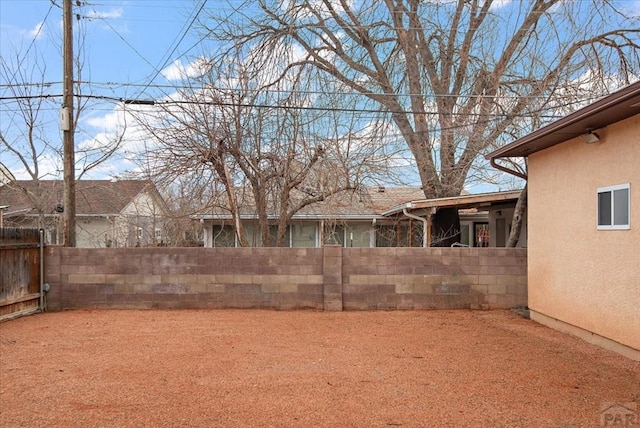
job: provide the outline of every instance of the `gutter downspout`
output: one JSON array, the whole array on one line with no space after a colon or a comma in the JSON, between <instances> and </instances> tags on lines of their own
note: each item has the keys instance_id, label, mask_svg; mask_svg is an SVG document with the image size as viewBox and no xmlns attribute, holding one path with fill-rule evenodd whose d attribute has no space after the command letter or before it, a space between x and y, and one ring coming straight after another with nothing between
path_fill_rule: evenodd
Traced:
<instances>
[{"instance_id":1,"label":"gutter downspout","mask_svg":"<svg viewBox=\"0 0 640 428\"><path fill-rule=\"evenodd\" d=\"M490 158L490 164L495 168L499 170L515 176L524 179L525 181L529 179L528 178L527 175L515 170L506 167L498 164L497 162L496 164L496 158Z\"/></svg>"},{"instance_id":2,"label":"gutter downspout","mask_svg":"<svg viewBox=\"0 0 640 428\"><path fill-rule=\"evenodd\" d=\"M375 241L376 237L376 226L377 222L376 218L373 218L372 221L372 227L370 231L370 247L376 247L376 245L377 245Z\"/></svg>"},{"instance_id":3,"label":"gutter downspout","mask_svg":"<svg viewBox=\"0 0 640 428\"><path fill-rule=\"evenodd\" d=\"M410 213L407 211L407 207L403 207L403 214L408 217L413 219L418 220L423 222L423 246L424 248L428 247L429 242L428 231L430 227L429 220L415 215Z\"/></svg>"},{"instance_id":4,"label":"gutter downspout","mask_svg":"<svg viewBox=\"0 0 640 428\"><path fill-rule=\"evenodd\" d=\"M39 274L40 278L39 283L39 308L41 312L45 312L45 304L44 295L45 291L44 280L44 230L42 227L39 231L39 254L40 258L39 263Z\"/></svg>"}]
</instances>

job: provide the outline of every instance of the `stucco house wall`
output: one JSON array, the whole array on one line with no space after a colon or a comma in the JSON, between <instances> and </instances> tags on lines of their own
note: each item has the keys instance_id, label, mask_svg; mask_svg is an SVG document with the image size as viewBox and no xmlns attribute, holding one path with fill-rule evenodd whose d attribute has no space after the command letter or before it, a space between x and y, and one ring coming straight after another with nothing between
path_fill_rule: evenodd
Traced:
<instances>
[{"instance_id":1,"label":"stucco house wall","mask_svg":"<svg viewBox=\"0 0 640 428\"><path fill-rule=\"evenodd\" d=\"M528 304L532 312L532 318L543 318L546 323L558 321L603 337L640 352L640 115L636 115L598 130L600 141L590 145L577 138L529 155L528 248L528 274L529 288ZM630 230L597 230L597 188L630 183Z\"/></svg>"},{"instance_id":2,"label":"stucco house wall","mask_svg":"<svg viewBox=\"0 0 640 428\"><path fill-rule=\"evenodd\" d=\"M113 218L109 218L109 216L94 216L90 217L78 217L76 220L76 235L77 247L88 248L102 248L107 246L107 242L111 237L113 233Z\"/></svg>"},{"instance_id":3,"label":"stucco house wall","mask_svg":"<svg viewBox=\"0 0 640 428\"><path fill-rule=\"evenodd\" d=\"M159 216L164 214L158 205L158 202L148 193L139 193L119 214L133 216Z\"/></svg>"}]
</instances>

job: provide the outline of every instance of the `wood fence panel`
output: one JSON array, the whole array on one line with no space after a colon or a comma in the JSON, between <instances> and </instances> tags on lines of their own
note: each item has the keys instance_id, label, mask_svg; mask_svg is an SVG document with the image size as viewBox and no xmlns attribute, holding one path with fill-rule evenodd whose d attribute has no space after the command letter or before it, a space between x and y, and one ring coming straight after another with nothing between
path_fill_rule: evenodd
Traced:
<instances>
[{"instance_id":1,"label":"wood fence panel","mask_svg":"<svg viewBox=\"0 0 640 428\"><path fill-rule=\"evenodd\" d=\"M40 231L36 229L12 228L1 228L0 233L0 321L24 314L35 312L40 309Z\"/></svg>"}]
</instances>

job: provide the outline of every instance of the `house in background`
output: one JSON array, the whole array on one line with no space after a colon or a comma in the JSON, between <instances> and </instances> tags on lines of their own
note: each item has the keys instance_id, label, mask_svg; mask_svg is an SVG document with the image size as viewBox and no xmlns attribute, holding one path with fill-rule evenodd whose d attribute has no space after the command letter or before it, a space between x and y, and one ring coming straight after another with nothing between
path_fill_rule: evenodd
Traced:
<instances>
[{"instance_id":1,"label":"house in background","mask_svg":"<svg viewBox=\"0 0 640 428\"><path fill-rule=\"evenodd\" d=\"M520 192L507 192L503 194L473 195L431 201L424 201L424 191L416 187L369 187L357 192L344 192L330 197L326 200L307 206L293 216L288 228L285 247L318 247L328 244L338 244L344 247L421 247L425 245L424 237L429 235L428 219L421 217L429 210L419 204L439 203L443 206L458 206L463 234L462 244L474 246L491 246L489 225L493 223L501 225L500 218L510 219L507 212L514 206ZM209 247L234 247L239 245L234 229L231 214L219 207L210 213L194 217L202 221L204 232L204 246ZM244 201L241 217L248 241L253 246L261 246L260 233L253 205ZM272 236L276 234L278 226L273 224ZM270 219L278 220L274 214Z\"/></svg>"},{"instance_id":2,"label":"house in background","mask_svg":"<svg viewBox=\"0 0 640 428\"><path fill-rule=\"evenodd\" d=\"M637 82L526 136L488 155L494 164L498 158L527 157L528 163L528 303L532 320L572 334L640 361L640 82Z\"/></svg>"},{"instance_id":3,"label":"house in background","mask_svg":"<svg viewBox=\"0 0 640 428\"><path fill-rule=\"evenodd\" d=\"M78 180L76 184L76 238L78 247L115 247L161 245L164 239L164 224L167 214L167 209L163 200L153 183L147 180ZM4 227L35 227L44 229L47 244L57 244L62 242L63 180L15 180L0 186L0 205L7 207L4 212Z\"/></svg>"},{"instance_id":4,"label":"house in background","mask_svg":"<svg viewBox=\"0 0 640 428\"><path fill-rule=\"evenodd\" d=\"M0 162L0 186L9 183L15 179L12 173Z\"/></svg>"},{"instance_id":5,"label":"house in background","mask_svg":"<svg viewBox=\"0 0 640 428\"><path fill-rule=\"evenodd\" d=\"M416 187L391 188L375 187L354 191L347 191L330 196L326 200L306 206L294 215L288 226L285 247L320 247L326 244L338 244L348 247L390 246L422 246L422 238L415 236L419 231L414 223L406 222L399 224L392 220L388 221L379 213L392 205L424 195L423 191ZM232 223L232 218L229 212L223 208L217 208L213 212L199 216L204 228L204 244L208 247L234 247L239 245ZM259 225L256 218L255 209L250 197L241 197L241 218L247 239L251 246L261 246ZM275 236L278 227L274 223L271 235ZM269 217L276 223L278 217L274 214ZM240 196L247 193L239 191Z\"/></svg>"},{"instance_id":6,"label":"house in background","mask_svg":"<svg viewBox=\"0 0 640 428\"><path fill-rule=\"evenodd\" d=\"M460 217L461 235L459 243L465 246L478 247L505 247L511 230L511 223L516 203L521 191L498 192L479 194L470 194L453 197L413 200L390 208L381 214L388 218L395 216L417 216L423 219L426 231L431 228L430 219L437 209L454 207L458 208ZM527 247L527 228L525 219L520 232L520 236L517 247Z\"/></svg>"}]
</instances>

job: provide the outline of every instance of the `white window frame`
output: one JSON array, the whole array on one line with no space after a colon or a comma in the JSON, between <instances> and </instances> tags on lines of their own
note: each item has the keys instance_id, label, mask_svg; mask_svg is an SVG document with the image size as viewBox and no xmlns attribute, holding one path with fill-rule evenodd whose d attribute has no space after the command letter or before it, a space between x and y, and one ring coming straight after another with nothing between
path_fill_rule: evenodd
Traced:
<instances>
[{"instance_id":1,"label":"white window frame","mask_svg":"<svg viewBox=\"0 0 640 428\"><path fill-rule=\"evenodd\" d=\"M630 183L625 183L617 185L598 188L596 195L596 222L598 230L630 230L631 212L631 194ZM627 223L622 225L614 225L615 211L614 191L619 190L623 190L627 189ZM599 225L599 219L600 208L599 203L599 195L602 193L611 193L611 225Z\"/></svg>"}]
</instances>

